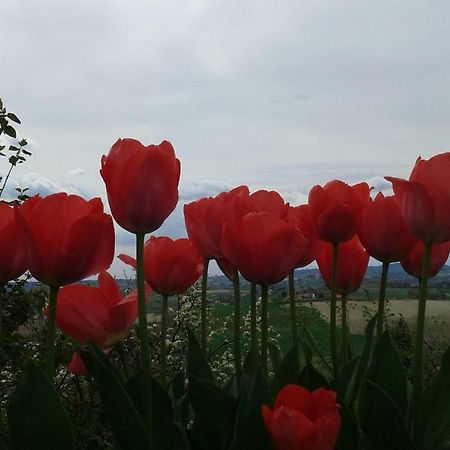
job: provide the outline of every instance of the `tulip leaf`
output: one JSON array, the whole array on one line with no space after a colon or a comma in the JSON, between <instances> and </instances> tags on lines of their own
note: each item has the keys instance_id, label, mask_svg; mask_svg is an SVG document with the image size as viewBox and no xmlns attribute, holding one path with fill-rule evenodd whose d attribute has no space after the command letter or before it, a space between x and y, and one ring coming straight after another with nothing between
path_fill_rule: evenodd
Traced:
<instances>
[{"instance_id":1,"label":"tulip leaf","mask_svg":"<svg viewBox=\"0 0 450 450\"><path fill-rule=\"evenodd\" d=\"M355 417L351 410L348 408L342 400L338 398L338 403L340 404L341 426L338 438L336 445L336 450L361 450L361 439L359 426Z\"/></svg>"},{"instance_id":2,"label":"tulip leaf","mask_svg":"<svg viewBox=\"0 0 450 450\"><path fill-rule=\"evenodd\" d=\"M401 358L395 345L392 340L388 331L386 330L377 343L373 356L372 361L366 373L366 378L374 383L385 391L397 406L402 414L406 414L407 404L407 380Z\"/></svg>"},{"instance_id":3,"label":"tulip leaf","mask_svg":"<svg viewBox=\"0 0 450 450\"><path fill-rule=\"evenodd\" d=\"M8 406L8 419L13 450L48 450L75 449L75 441L71 422L67 413L63 407L52 383L35 361L30 360L27 365L25 373L15 390Z\"/></svg>"},{"instance_id":4,"label":"tulip leaf","mask_svg":"<svg viewBox=\"0 0 450 450\"><path fill-rule=\"evenodd\" d=\"M242 378L240 387L240 391L237 410L234 423L233 436L229 450L272 450L271 441L264 424L261 412L261 405L271 405L271 395L269 387L266 380L258 366L249 377Z\"/></svg>"},{"instance_id":5,"label":"tulip leaf","mask_svg":"<svg viewBox=\"0 0 450 450\"><path fill-rule=\"evenodd\" d=\"M337 379L335 383L337 390L339 394L344 396L346 391L347 391L354 373L357 368L359 361L360 356L357 356L352 359L340 367Z\"/></svg>"},{"instance_id":6,"label":"tulip leaf","mask_svg":"<svg viewBox=\"0 0 450 450\"><path fill-rule=\"evenodd\" d=\"M270 357L272 364L273 370L276 372L281 364L283 359L283 355L279 347L274 344L275 343L269 342L268 344L268 348Z\"/></svg>"},{"instance_id":7,"label":"tulip leaf","mask_svg":"<svg viewBox=\"0 0 450 450\"><path fill-rule=\"evenodd\" d=\"M151 431L151 423L152 415L150 410L145 392L148 388L150 383L143 371L139 369L126 383L126 390L129 396L132 401L134 406L138 412L147 430ZM121 379L121 376L117 373L118 378Z\"/></svg>"},{"instance_id":8,"label":"tulip leaf","mask_svg":"<svg viewBox=\"0 0 450 450\"><path fill-rule=\"evenodd\" d=\"M117 371L111 369L108 358L93 343L88 344L89 354L82 354L83 360L87 366L90 372L95 378L97 382L98 388L105 412L110 424L115 437L121 447L128 450L149 450L153 449L150 436L139 413L135 407Z\"/></svg>"},{"instance_id":9,"label":"tulip leaf","mask_svg":"<svg viewBox=\"0 0 450 450\"><path fill-rule=\"evenodd\" d=\"M187 372L189 376L194 375L214 383L214 378L210 367L202 351L199 343L195 335L189 328L187 331L188 335L188 341L189 343L187 359Z\"/></svg>"},{"instance_id":10,"label":"tulip leaf","mask_svg":"<svg viewBox=\"0 0 450 450\"><path fill-rule=\"evenodd\" d=\"M363 430L379 450L418 450L408 432L407 426L403 418L404 416L387 392L379 386L369 380L365 380L362 386L358 404L359 410L360 424Z\"/></svg>"},{"instance_id":11,"label":"tulip leaf","mask_svg":"<svg viewBox=\"0 0 450 450\"><path fill-rule=\"evenodd\" d=\"M344 396L346 404L351 408L358 396L370 359L375 326L377 321L377 315L374 315L369 321L365 331L365 337L364 346L356 367L351 378Z\"/></svg>"},{"instance_id":12,"label":"tulip leaf","mask_svg":"<svg viewBox=\"0 0 450 450\"><path fill-rule=\"evenodd\" d=\"M153 430L158 430L153 435L153 450L188 450L190 446L184 431L176 422L174 418L174 413L171 400L169 395L158 381L152 379L152 388Z\"/></svg>"},{"instance_id":13,"label":"tulip leaf","mask_svg":"<svg viewBox=\"0 0 450 450\"><path fill-rule=\"evenodd\" d=\"M415 435L420 449L423 450L434 448L440 448L450 437L450 346L446 351L443 357L440 369L433 379L423 392L420 405L417 411L415 426Z\"/></svg>"},{"instance_id":14,"label":"tulip leaf","mask_svg":"<svg viewBox=\"0 0 450 450\"><path fill-rule=\"evenodd\" d=\"M209 381L192 375L189 380L189 397L195 416L196 425L194 435L195 447L203 450L227 448L231 438L233 430L233 422L237 403L235 398Z\"/></svg>"},{"instance_id":15,"label":"tulip leaf","mask_svg":"<svg viewBox=\"0 0 450 450\"><path fill-rule=\"evenodd\" d=\"M299 364L299 358L298 345L299 344L295 343L289 352L288 352L279 365L271 384L272 393L275 395L279 392L279 390L287 384L294 383L296 382L299 376L300 369Z\"/></svg>"},{"instance_id":16,"label":"tulip leaf","mask_svg":"<svg viewBox=\"0 0 450 450\"><path fill-rule=\"evenodd\" d=\"M174 413L175 417L177 421L182 423L186 426L188 422L189 418L189 407L190 409L189 401L186 384L185 380L186 378L184 371L179 371L172 380L169 385L169 393L171 397L173 405Z\"/></svg>"},{"instance_id":17,"label":"tulip leaf","mask_svg":"<svg viewBox=\"0 0 450 450\"><path fill-rule=\"evenodd\" d=\"M307 363L301 372L297 379L297 383L311 391L321 387L329 388L329 384L327 380L317 371L311 363Z\"/></svg>"}]
</instances>

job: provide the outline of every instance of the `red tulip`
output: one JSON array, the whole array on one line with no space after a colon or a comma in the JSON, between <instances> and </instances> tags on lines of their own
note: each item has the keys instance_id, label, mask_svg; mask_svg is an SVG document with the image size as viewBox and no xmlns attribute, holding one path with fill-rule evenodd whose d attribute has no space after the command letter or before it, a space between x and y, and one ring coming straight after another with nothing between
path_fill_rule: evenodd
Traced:
<instances>
[{"instance_id":1,"label":"red tulip","mask_svg":"<svg viewBox=\"0 0 450 450\"><path fill-rule=\"evenodd\" d=\"M339 294L349 294L356 291L360 286L367 269L369 259L369 255L361 244L357 236L355 236L350 240L340 244L338 253L336 283L336 292ZM319 269L326 285L330 290L331 286L332 244L324 242L322 242L318 251L317 258Z\"/></svg>"},{"instance_id":2,"label":"red tulip","mask_svg":"<svg viewBox=\"0 0 450 450\"><path fill-rule=\"evenodd\" d=\"M123 298L119 287L113 277L108 272L102 272L98 277L98 287L93 287L77 284L65 286L59 290L57 303L56 322L58 328L73 339L83 344L92 341L102 349L109 349L125 337L129 328L137 318L138 312L137 290ZM84 372L84 366L78 355L73 358L69 367L78 372ZM147 297L151 291L147 288Z\"/></svg>"},{"instance_id":3,"label":"red tulip","mask_svg":"<svg viewBox=\"0 0 450 450\"><path fill-rule=\"evenodd\" d=\"M343 242L352 238L356 231L355 227L359 215L369 200L369 186L365 183L361 183L351 186L339 180L329 181L324 187L317 185L310 190L308 202L311 210L311 215L318 234L321 239L325 241L337 244Z\"/></svg>"},{"instance_id":4,"label":"red tulip","mask_svg":"<svg viewBox=\"0 0 450 450\"><path fill-rule=\"evenodd\" d=\"M192 240L200 251L204 258L209 259L217 259L223 256L220 248L220 244L222 235L222 227L224 222L235 222L247 211L246 202L249 192L247 186L239 186L227 192L220 193L216 197L204 198L185 205L184 210L185 222L188 235Z\"/></svg>"},{"instance_id":5,"label":"red tulip","mask_svg":"<svg viewBox=\"0 0 450 450\"><path fill-rule=\"evenodd\" d=\"M401 260L410 252L416 241L416 239L409 232L398 205L397 199L393 196L384 197L381 191L372 202L372 199L364 209L360 217L357 228L359 239L369 254L376 259L382 262L388 263Z\"/></svg>"},{"instance_id":6,"label":"red tulip","mask_svg":"<svg viewBox=\"0 0 450 450\"><path fill-rule=\"evenodd\" d=\"M295 207L290 207L286 219L287 221L295 224L298 228L307 242L306 248L302 255L300 255L295 267L305 267L315 260L317 247L319 241L312 219L309 205L306 204Z\"/></svg>"},{"instance_id":7,"label":"red tulip","mask_svg":"<svg viewBox=\"0 0 450 450\"><path fill-rule=\"evenodd\" d=\"M450 240L450 163L450 151L432 157L428 160L418 158L408 180L392 177L385 178L392 183L395 194L398 198L400 208L410 232L418 239L427 243L438 243Z\"/></svg>"},{"instance_id":8,"label":"red tulip","mask_svg":"<svg viewBox=\"0 0 450 450\"><path fill-rule=\"evenodd\" d=\"M245 215L235 226L229 223L224 223L221 247L223 254L239 271L248 281L268 286L283 280L294 267L300 255L306 247L306 241L295 225L289 223L272 214L265 212L253 212Z\"/></svg>"},{"instance_id":9,"label":"red tulip","mask_svg":"<svg viewBox=\"0 0 450 450\"><path fill-rule=\"evenodd\" d=\"M247 202L247 212L268 212L277 216L281 218L285 218L289 211L289 204L285 202L279 193L275 191L259 190L249 195Z\"/></svg>"},{"instance_id":10,"label":"red tulip","mask_svg":"<svg viewBox=\"0 0 450 450\"><path fill-rule=\"evenodd\" d=\"M422 241L416 241L415 245L407 256L401 260L401 264L405 271L412 276L417 278L421 278L422 265L424 249L424 245ZM432 245L430 260L429 272L428 277L430 278L436 276L445 264L449 256L450 250L450 242L446 242L442 243Z\"/></svg>"},{"instance_id":11,"label":"red tulip","mask_svg":"<svg viewBox=\"0 0 450 450\"><path fill-rule=\"evenodd\" d=\"M266 404L261 407L262 416L266 427L271 437L275 450L334 450L341 425L341 420L339 411L340 405L336 403L336 393L323 387L311 392L300 386L291 384L282 388L276 398L272 410Z\"/></svg>"},{"instance_id":12,"label":"red tulip","mask_svg":"<svg viewBox=\"0 0 450 450\"><path fill-rule=\"evenodd\" d=\"M18 206L13 207L5 202L0 202L0 284L16 278L23 274L28 268L28 261L26 253L26 238L17 220L14 208L21 208Z\"/></svg>"},{"instance_id":13,"label":"red tulip","mask_svg":"<svg viewBox=\"0 0 450 450\"><path fill-rule=\"evenodd\" d=\"M133 233L148 233L157 230L174 209L178 201L178 186L180 174L180 162L175 156L174 150L170 142L164 141L157 145L145 146L136 140L127 138L118 140L111 148L107 156L102 156L100 173L105 183L112 215L118 224L123 228Z\"/></svg>"},{"instance_id":14,"label":"red tulip","mask_svg":"<svg viewBox=\"0 0 450 450\"><path fill-rule=\"evenodd\" d=\"M144 271L146 280L153 290L162 295L173 295L182 294L199 279L203 271L203 259L199 252L190 239L184 238L173 240L168 237L152 237L146 243L144 249ZM132 258L126 255L119 255L119 258L126 263L136 267L136 261Z\"/></svg>"},{"instance_id":15,"label":"red tulip","mask_svg":"<svg viewBox=\"0 0 450 450\"><path fill-rule=\"evenodd\" d=\"M101 199L97 198L87 201L76 195L68 195L64 193L58 193L43 198L36 196L26 201L17 212L27 237L28 255L31 273L38 280L49 285L58 286L72 283L105 270L110 266L114 255L114 230L111 216L103 212L103 205Z\"/></svg>"}]
</instances>

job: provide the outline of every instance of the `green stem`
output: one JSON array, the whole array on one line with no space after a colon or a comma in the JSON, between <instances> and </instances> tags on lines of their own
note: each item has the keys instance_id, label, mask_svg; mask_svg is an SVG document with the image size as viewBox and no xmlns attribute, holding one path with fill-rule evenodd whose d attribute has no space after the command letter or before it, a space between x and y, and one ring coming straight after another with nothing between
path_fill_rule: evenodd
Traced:
<instances>
[{"instance_id":1,"label":"green stem","mask_svg":"<svg viewBox=\"0 0 450 450\"><path fill-rule=\"evenodd\" d=\"M207 281L208 275L209 259L205 257L204 261L204 265L202 279L201 302L201 348L205 356L207 353Z\"/></svg>"},{"instance_id":2,"label":"green stem","mask_svg":"<svg viewBox=\"0 0 450 450\"><path fill-rule=\"evenodd\" d=\"M382 335L383 331L385 310L385 303L386 293L387 281L389 266L390 262L383 262L382 269L379 294L378 308L377 319L377 341L379 341Z\"/></svg>"},{"instance_id":3,"label":"green stem","mask_svg":"<svg viewBox=\"0 0 450 450\"><path fill-rule=\"evenodd\" d=\"M250 327L251 343L250 348L253 362L256 363L258 358L257 327L257 296L256 285L255 283L251 283L250 299L251 303L250 320Z\"/></svg>"},{"instance_id":4,"label":"green stem","mask_svg":"<svg viewBox=\"0 0 450 450\"><path fill-rule=\"evenodd\" d=\"M145 377L149 381L145 385L144 399L144 404L147 410L146 415L148 418L149 424L151 424L152 406L151 372L151 365L149 339L148 331L147 318L146 296L145 289L144 264L144 245L145 233L136 233L136 248L137 270L137 284L138 294L139 316L140 360L141 368Z\"/></svg>"},{"instance_id":5,"label":"green stem","mask_svg":"<svg viewBox=\"0 0 450 450\"><path fill-rule=\"evenodd\" d=\"M330 315L330 329L331 351L333 371L336 380L338 373L338 362L337 339L337 321L336 308L337 304L336 295L336 289L337 291L336 282L337 270L338 252L339 244L333 243L332 257L331 278L331 292Z\"/></svg>"},{"instance_id":6,"label":"green stem","mask_svg":"<svg viewBox=\"0 0 450 450\"><path fill-rule=\"evenodd\" d=\"M161 353L160 358L160 377L162 385L165 386L167 381L166 370L166 337L167 333L168 311L168 295L162 295L162 301L161 324L161 338L160 349Z\"/></svg>"},{"instance_id":7,"label":"green stem","mask_svg":"<svg viewBox=\"0 0 450 450\"><path fill-rule=\"evenodd\" d=\"M241 371L241 353L240 336L241 332L240 328L241 324L240 306L241 302L239 273L235 269L233 278L234 296L234 315L233 319L234 323L234 349L235 369L236 375L239 375Z\"/></svg>"},{"instance_id":8,"label":"green stem","mask_svg":"<svg viewBox=\"0 0 450 450\"><path fill-rule=\"evenodd\" d=\"M298 333L297 332L296 309L295 297L296 293L295 291L294 268L289 274L288 280L289 296L290 307L291 323L292 337L293 343L297 342Z\"/></svg>"},{"instance_id":9,"label":"green stem","mask_svg":"<svg viewBox=\"0 0 450 450\"><path fill-rule=\"evenodd\" d=\"M425 322L425 317L427 294L429 269L431 256L432 244L425 243L424 248L419 290L419 298L417 322L416 332L415 351L414 379L413 388L414 403L417 408L423 388L424 357L423 352Z\"/></svg>"},{"instance_id":10,"label":"green stem","mask_svg":"<svg viewBox=\"0 0 450 450\"><path fill-rule=\"evenodd\" d=\"M341 309L342 331L342 352L341 350L342 356L342 361L343 363L347 362L349 354L348 350L349 336L348 324L347 311L347 295L342 293L341 302Z\"/></svg>"},{"instance_id":11,"label":"green stem","mask_svg":"<svg viewBox=\"0 0 450 450\"><path fill-rule=\"evenodd\" d=\"M267 377L268 371L268 286L265 285L261 285L261 367L263 372Z\"/></svg>"},{"instance_id":12,"label":"green stem","mask_svg":"<svg viewBox=\"0 0 450 450\"><path fill-rule=\"evenodd\" d=\"M56 326L56 316L57 298L59 286L50 285L48 314L47 321L46 349L46 370L48 378L53 381L55 374L55 348Z\"/></svg>"}]
</instances>

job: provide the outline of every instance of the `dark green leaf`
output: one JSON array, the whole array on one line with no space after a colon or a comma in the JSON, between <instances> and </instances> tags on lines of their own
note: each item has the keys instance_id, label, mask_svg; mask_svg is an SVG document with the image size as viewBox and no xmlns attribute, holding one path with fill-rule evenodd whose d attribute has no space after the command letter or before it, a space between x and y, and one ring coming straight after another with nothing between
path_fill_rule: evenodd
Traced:
<instances>
[{"instance_id":1,"label":"dark green leaf","mask_svg":"<svg viewBox=\"0 0 450 450\"><path fill-rule=\"evenodd\" d=\"M14 155L9 157L9 163L13 165L16 165L18 161L19 160L17 156Z\"/></svg>"},{"instance_id":2,"label":"dark green leaf","mask_svg":"<svg viewBox=\"0 0 450 450\"><path fill-rule=\"evenodd\" d=\"M270 357L272 364L273 370L276 371L279 367L283 359L283 355L279 347L274 344L275 343L269 342L268 344L268 348Z\"/></svg>"},{"instance_id":3,"label":"dark green leaf","mask_svg":"<svg viewBox=\"0 0 450 450\"><path fill-rule=\"evenodd\" d=\"M12 126L8 125L3 129L4 133L13 138L16 138L16 132L14 128Z\"/></svg>"},{"instance_id":4,"label":"dark green leaf","mask_svg":"<svg viewBox=\"0 0 450 450\"><path fill-rule=\"evenodd\" d=\"M153 430L155 430L153 437L153 448L156 450L187 450L191 447L184 432L174 419L174 414L170 397L161 385L156 380L152 380L152 386Z\"/></svg>"},{"instance_id":5,"label":"dark green leaf","mask_svg":"<svg viewBox=\"0 0 450 450\"><path fill-rule=\"evenodd\" d=\"M336 388L339 395L345 396L345 392L346 392L359 362L359 355L342 366L339 370L338 376L336 382Z\"/></svg>"},{"instance_id":6,"label":"dark green leaf","mask_svg":"<svg viewBox=\"0 0 450 450\"><path fill-rule=\"evenodd\" d=\"M132 401L134 406L138 412L144 424L148 428L146 429L150 431L151 414L147 399L148 397L148 391L146 396L145 392L150 388L150 381L140 369L126 382L126 389L129 396ZM117 371L116 376L120 377Z\"/></svg>"},{"instance_id":7,"label":"dark green leaf","mask_svg":"<svg viewBox=\"0 0 450 450\"><path fill-rule=\"evenodd\" d=\"M195 415L196 423L196 446L203 450L216 449L223 449L227 448L231 438L233 430L233 421L237 402L235 398L224 390L219 388L209 381L199 378L195 376L191 376L189 382L189 397Z\"/></svg>"},{"instance_id":8,"label":"dark green leaf","mask_svg":"<svg viewBox=\"0 0 450 450\"><path fill-rule=\"evenodd\" d=\"M234 428L232 441L229 450L272 450L271 442L263 421L261 411L261 405L271 405L271 395L269 387L265 378L260 369L256 368L250 376L242 378L237 411L234 423Z\"/></svg>"},{"instance_id":9,"label":"dark green leaf","mask_svg":"<svg viewBox=\"0 0 450 450\"><path fill-rule=\"evenodd\" d=\"M450 437L450 346L446 351L443 357L440 369L434 378L426 388L422 394L421 403L417 411L415 427L415 436L421 450L427 450L433 448L440 448Z\"/></svg>"},{"instance_id":10,"label":"dark green leaf","mask_svg":"<svg viewBox=\"0 0 450 450\"><path fill-rule=\"evenodd\" d=\"M351 378L344 398L347 405L351 408L357 397L367 369L370 359L375 326L376 325L377 315L374 315L369 322L365 331L365 339L364 346L355 370Z\"/></svg>"},{"instance_id":11,"label":"dark green leaf","mask_svg":"<svg viewBox=\"0 0 450 450\"><path fill-rule=\"evenodd\" d=\"M297 383L311 391L321 387L329 388L329 384L327 380L317 371L311 363L307 363L301 372L298 378Z\"/></svg>"},{"instance_id":12,"label":"dark green leaf","mask_svg":"<svg viewBox=\"0 0 450 450\"><path fill-rule=\"evenodd\" d=\"M271 384L272 392L275 396L279 391L279 390L287 384L294 383L296 382L299 376L300 369L299 364L299 358L298 345L296 342L294 345L281 362L276 372Z\"/></svg>"},{"instance_id":13,"label":"dark green leaf","mask_svg":"<svg viewBox=\"0 0 450 450\"><path fill-rule=\"evenodd\" d=\"M7 116L9 119L18 124L21 124L21 122L17 116L13 113L8 113Z\"/></svg>"},{"instance_id":14,"label":"dark green leaf","mask_svg":"<svg viewBox=\"0 0 450 450\"><path fill-rule=\"evenodd\" d=\"M94 344L89 344L89 358L82 354L83 359L89 370L96 379L103 406L116 439L123 448L129 450L148 450L152 449L150 436L139 414L127 392L124 385L123 380L119 377L118 372L112 369L107 357Z\"/></svg>"},{"instance_id":15,"label":"dark green leaf","mask_svg":"<svg viewBox=\"0 0 450 450\"><path fill-rule=\"evenodd\" d=\"M360 431L359 426L356 419L350 409L338 398L338 403L340 403L341 427L336 445L336 450L357 450L361 449L361 442Z\"/></svg>"},{"instance_id":16,"label":"dark green leaf","mask_svg":"<svg viewBox=\"0 0 450 450\"><path fill-rule=\"evenodd\" d=\"M19 141L19 145L22 147L26 146L28 142L27 141L26 139L23 139Z\"/></svg>"},{"instance_id":17,"label":"dark green leaf","mask_svg":"<svg viewBox=\"0 0 450 450\"><path fill-rule=\"evenodd\" d=\"M22 149L22 153L27 154L25 155L31 156L32 154L32 153L24 149Z\"/></svg>"},{"instance_id":18,"label":"dark green leaf","mask_svg":"<svg viewBox=\"0 0 450 450\"><path fill-rule=\"evenodd\" d=\"M394 402L397 406L402 414L406 414L407 404L407 382L405 373L401 358L395 345L392 340L388 331L386 330L381 337L375 348L373 358L365 377L384 390Z\"/></svg>"},{"instance_id":19,"label":"dark green leaf","mask_svg":"<svg viewBox=\"0 0 450 450\"><path fill-rule=\"evenodd\" d=\"M75 445L72 427L68 414L64 409L52 384L45 374L34 361L30 360L27 365L26 372L13 394L8 407L8 419L11 438L14 450L49 450L74 449Z\"/></svg>"},{"instance_id":20,"label":"dark green leaf","mask_svg":"<svg viewBox=\"0 0 450 450\"><path fill-rule=\"evenodd\" d=\"M380 387L370 381L365 380L362 386L359 401L359 410L360 424L362 429L373 442L378 450L416 450L417 448L409 435L403 415L388 394Z\"/></svg>"},{"instance_id":21,"label":"dark green leaf","mask_svg":"<svg viewBox=\"0 0 450 450\"><path fill-rule=\"evenodd\" d=\"M214 383L214 378L210 367L202 351L199 343L195 335L192 330L188 329L188 337L189 343L187 359L187 372L189 376L193 375L205 379Z\"/></svg>"}]
</instances>

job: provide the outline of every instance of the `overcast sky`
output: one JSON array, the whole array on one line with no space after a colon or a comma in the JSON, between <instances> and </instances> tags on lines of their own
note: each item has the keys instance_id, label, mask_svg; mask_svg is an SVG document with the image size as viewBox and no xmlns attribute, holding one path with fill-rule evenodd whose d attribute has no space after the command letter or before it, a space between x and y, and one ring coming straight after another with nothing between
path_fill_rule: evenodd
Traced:
<instances>
[{"instance_id":1,"label":"overcast sky","mask_svg":"<svg viewBox=\"0 0 450 450\"><path fill-rule=\"evenodd\" d=\"M134 137L148 144L170 139L182 163L180 205L158 234L184 235L181 204L240 184L247 184L252 188L276 189L294 204L305 202L310 187L338 177L351 183L366 180L384 189L383 175L407 176L418 154L426 158L450 148L450 2L446 0L411 0L341 1L337 0L225 1L204 0L118 1L2 0L0 21L1 39L0 96L8 109L17 113L23 123L18 131L29 140L34 157L16 170L10 187L27 186L43 195L62 190L106 198L99 172L100 158L119 137ZM118 252L133 253L132 236L118 230ZM114 263L113 273L121 274L123 263ZM7 169L3 160L2 173Z\"/></svg>"}]
</instances>

